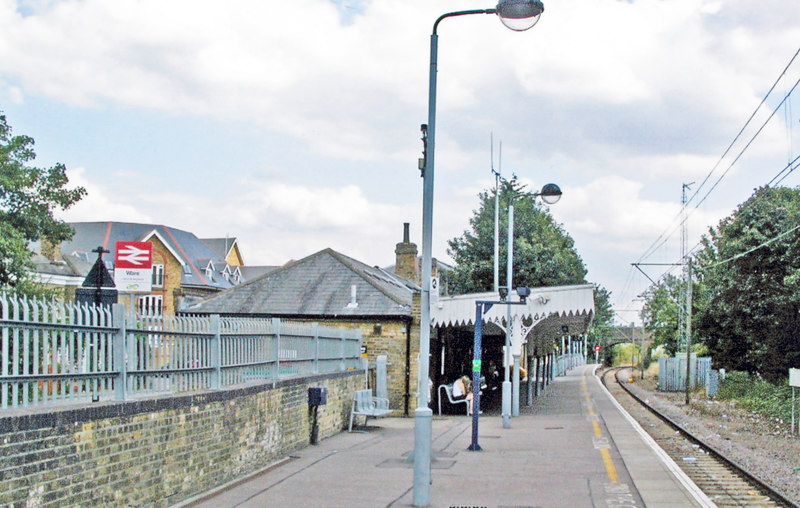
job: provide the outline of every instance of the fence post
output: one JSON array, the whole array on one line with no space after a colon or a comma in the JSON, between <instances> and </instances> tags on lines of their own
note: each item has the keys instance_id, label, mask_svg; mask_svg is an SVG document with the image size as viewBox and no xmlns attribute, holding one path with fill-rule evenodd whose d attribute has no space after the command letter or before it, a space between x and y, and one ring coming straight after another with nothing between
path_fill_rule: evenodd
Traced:
<instances>
[{"instance_id":1,"label":"fence post","mask_svg":"<svg viewBox=\"0 0 800 508\"><path fill-rule=\"evenodd\" d=\"M113 304L112 309L113 326L118 330L114 333L113 342L113 354L114 370L116 370L115 387L115 400L120 401L126 400L127 396L127 391L126 387L127 377L126 351L127 347L126 340L127 335L126 326L126 313L124 305L120 304Z\"/></svg>"},{"instance_id":2,"label":"fence post","mask_svg":"<svg viewBox=\"0 0 800 508\"><path fill-rule=\"evenodd\" d=\"M278 379L280 376L280 353L281 331L281 322L279 318L272 318L273 329L275 334L276 339L275 344L275 369L273 379Z\"/></svg>"},{"instance_id":3,"label":"fence post","mask_svg":"<svg viewBox=\"0 0 800 508\"><path fill-rule=\"evenodd\" d=\"M210 315L210 330L212 334L210 353L210 362L213 369L211 373L210 386L211 389L218 390L221 388L221 338L220 315L216 314Z\"/></svg>"},{"instance_id":4,"label":"fence post","mask_svg":"<svg viewBox=\"0 0 800 508\"><path fill-rule=\"evenodd\" d=\"M345 371L346 367L345 358L345 352L346 348L345 347L346 335L345 333L346 329L340 327L340 335L341 339L340 346L341 353L340 362L340 366L339 371Z\"/></svg>"},{"instance_id":5,"label":"fence post","mask_svg":"<svg viewBox=\"0 0 800 508\"><path fill-rule=\"evenodd\" d=\"M319 373L319 323L313 323L312 328L314 339L314 348L313 371L315 373Z\"/></svg>"}]
</instances>

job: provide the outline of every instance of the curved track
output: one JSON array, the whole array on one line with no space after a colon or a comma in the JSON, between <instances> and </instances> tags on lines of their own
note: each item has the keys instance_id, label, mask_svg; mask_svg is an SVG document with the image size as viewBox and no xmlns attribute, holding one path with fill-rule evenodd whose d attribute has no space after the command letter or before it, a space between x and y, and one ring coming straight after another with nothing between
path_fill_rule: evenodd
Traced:
<instances>
[{"instance_id":1,"label":"curved track","mask_svg":"<svg viewBox=\"0 0 800 508\"><path fill-rule=\"evenodd\" d=\"M621 404L672 458L710 499L720 506L799 507L781 493L774 489L716 450L638 397L619 378L619 374L626 368L617 368L604 371L601 375L601 381Z\"/></svg>"}]
</instances>

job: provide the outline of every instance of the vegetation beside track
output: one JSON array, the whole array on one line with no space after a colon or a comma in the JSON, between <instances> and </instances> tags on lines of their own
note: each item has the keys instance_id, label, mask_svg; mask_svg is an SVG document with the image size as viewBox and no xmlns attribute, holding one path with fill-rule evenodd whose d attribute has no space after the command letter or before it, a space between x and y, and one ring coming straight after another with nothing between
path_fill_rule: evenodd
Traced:
<instances>
[{"instance_id":1,"label":"vegetation beside track","mask_svg":"<svg viewBox=\"0 0 800 508\"><path fill-rule=\"evenodd\" d=\"M755 412L767 417L780 419L784 422L790 422L792 411L792 389L789 385L777 386L756 376L741 372L731 372L726 375L725 380L721 382L717 399L733 402L738 408Z\"/></svg>"}]
</instances>

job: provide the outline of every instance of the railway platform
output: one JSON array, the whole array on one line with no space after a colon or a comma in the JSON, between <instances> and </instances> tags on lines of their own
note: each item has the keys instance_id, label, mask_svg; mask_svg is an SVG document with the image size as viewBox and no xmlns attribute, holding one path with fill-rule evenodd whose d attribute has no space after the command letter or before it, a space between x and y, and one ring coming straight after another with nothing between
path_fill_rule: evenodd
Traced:
<instances>
[{"instance_id":1,"label":"railway platform","mask_svg":"<svg viewBox=\"0 0 800 508\"><path fill-rule=\"evenodd\" d=\"M521 408L521 416L512 419L510 429L503 429L501 415L481 415L479 441L482 451L469 451L472 420L466 416L434 417L431 507L660 507L715 506L612 399L593 374L594 366L581 366L556 379L535 401L534 406ZM308 447L250 479L184 502L182 506L223 507L412 507L414 431L412 418L394 418L371 421L369 430L358 433L342 433Z\"/></svg>"}]
</instances>

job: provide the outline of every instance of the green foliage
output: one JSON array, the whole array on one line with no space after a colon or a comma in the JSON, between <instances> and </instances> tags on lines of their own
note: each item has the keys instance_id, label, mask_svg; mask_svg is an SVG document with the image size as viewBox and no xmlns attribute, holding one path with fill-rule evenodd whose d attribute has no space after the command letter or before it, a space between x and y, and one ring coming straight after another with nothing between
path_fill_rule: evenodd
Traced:
<instances>
[{"instance_id":1,"label":"green foliage","mask_svg":"<svg viewBox=\"0 0 800 508\"><path fill-rule=\"evenodd\" d=\"M631 343L626 343L624 344L618 344L613 347L613 361L612 366L627 365L632 365L634 361L638 362L639 352L640 349L638 345Z\"/></svg>"},{"instance_id":2,"label":"green foliage","mask_svg":"<svg viewBox=\"0 0 800 508\"><path fill-rule=\"evenodd\" d=\"M508 223L507 209L510 199L514 199L514 247L513 260L514 286L536 287L578 284L585 283L586 269L574 246L574 242L561 225L556 223L545 208L532 198L523 196L527 192L517 179L503 183L500 194L499 263L501 275L501 286L506 271ZM494 233L494 192L483 191L479 195L479 207L470 220L471 228L458 237L450 240L448 252L457 264L451 279L453 293L465 293L491 291L493 285Z\"/></svg>"},{"instance_id":3,"label":"green foliage","mask_svg":"<svg viewBox=\"0 0 800 508\"><path fill-rule=\"evenodd\" d=\"M756 412L769 417L778 418L784 421L791 421L792 389L787 385L777 386L762 379L744 372L729 372L726 376L725 380L721 381L717 398L721 400L730 400L735 401L737 407L747 410Z\"/></svg>"},{"instance_id":4,"label":"green foliage","mask_svg":"<svg viewBox=\"0 0 800 508\"><path fill-rule=\"evenodd\" d=\"M601 286L597 286L595 292L595 313L594 324L587 334L587 340L589 344L605 344L604 338L612 336L614 313L610 299L611 293L605 288Z\"/></svg>"},{"instance_id":5,"label":"green foliage","mask_svg":"<svg viewBox=\"0 0 800 508\"><path fill-rule=\"evenodd\" d=\"M81 187L70 189L65 188L68 182L65 165L61 164L45 169L27 165L35 159L34 140L27 136L12 136L12 129L7 123L5 115L0 114L0 289L12 289L20 293L33 294L41 291L30 279L31 261L27 247L30 242L43 239L56 244L71 237L73 232L67 224L54 218L53 213L55 209L66 209L81 199L86 191Z\"/></svg>"},{"instance_id":6,"label":"green foliage","mask_svg":"<svg viewBox=\"0 0 800 508\"><path fill-rule=\"evenodd\" d=\"M776 383L786 378L790 367L800 367L800 286L797 282L800 269L800 235L797 231L780 236L800 224L800 192L796 188L759 188L730 216L724 219L703 238L703 249L698 253L699 279L695 292L699 305L692 325L713 357L715 367L761 374L766 380Z\"/></svg>"},{"instance_id":7,"label":"green foliage","mask_svg":"<svg viewBox=\"0 0 800 508\"><path fill-rule=\"evenodd\" d=\"M679 304L681 289L684 283L674 275L667 275L656 285L650 287L644 294L645 302L642 311L642 317L645 326L653 338L655 346L663 346L669 355L674 356L680 347L680 334L678 328L678 320L680 309Z\"/></svg>"}]
</instances>

